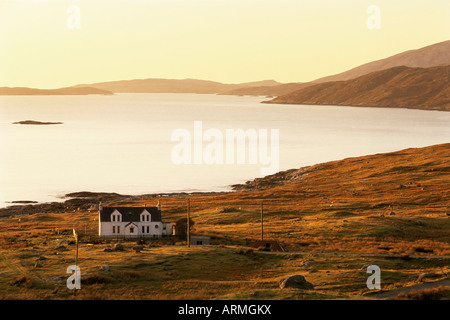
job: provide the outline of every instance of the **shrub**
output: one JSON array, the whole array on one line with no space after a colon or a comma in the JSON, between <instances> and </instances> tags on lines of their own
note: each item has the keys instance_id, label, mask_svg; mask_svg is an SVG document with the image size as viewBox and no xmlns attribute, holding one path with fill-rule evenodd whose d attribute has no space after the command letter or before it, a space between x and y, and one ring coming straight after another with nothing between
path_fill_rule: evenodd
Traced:
<instances>
[{"instance_id":1,"label":"shrub","mask_svg":"<svg viewBox=\"0 0 450 320\"><path fill-rule=\"evenodd\" d=\"M20 276L22 277L18 277L11 281L10 285L15 286L22 286L26 288L32 288L33 286L33 281L27 276Z\"/></svg>"},{"instance_id":2,"label":"shrub","mask_svg":"<svg viewBox=\"0 0 450 320\"><path fill-rule=\"evenodd\" d=\"M98 284L107 283L108 281L109 280L105 277L100 275L94 274L92 274L81 280L82 284L88 284L86 285L94 284Z\"/></svg>"}]
</instances>

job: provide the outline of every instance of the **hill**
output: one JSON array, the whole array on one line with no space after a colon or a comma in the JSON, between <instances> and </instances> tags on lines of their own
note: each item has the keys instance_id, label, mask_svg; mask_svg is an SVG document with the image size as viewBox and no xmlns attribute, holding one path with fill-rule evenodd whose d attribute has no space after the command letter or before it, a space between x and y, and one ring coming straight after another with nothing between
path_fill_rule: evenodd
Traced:
<instances>
[{"instance_id":1,"label":"hill","mask_svg":"<svg viewBox=\"0 0 450 320\"><path fill-rule=\"evenodd\" d=\"M0 297L4 299L216 299L222 300L319 299L374 299L378 294L367 288L367 266L373 264L382 269L382 295L393 297L403 288L420 290L423 284L438 286L449 278L450 230L448 185L450 170L450 143L433 146L345 159L287 171L250 182L232 192L222 194L144 195L122 199L116 194L74 193L79 202L68 202L53 210L42 205L28 205L31 214L0 219L0 229L5 231L0 236ZM136 250L136 240L98 239L98 212L83 205L97 205L100 197L103 205L126 206L155 205L160 199L165 220L173 222L186 215L187 201L189 196L191 217L195 222L193 234L211 236L211 245L187 247L184 239L175 237L148 239ZM66 287L68 265L74 264L78 247L78 263L82 272L81 288L76 295ZM264 202L264 240L278 240L288 252L271 252L255 245L261 236L261 202ZM296 274L303 275L315 288L306 290L279 288L280 280ZM448 287L433 293L433 297L450 298ZM76 247L72 229L78 230L80 242ZM122 243L123 252L111 250L116 242Z\"/></svg>"},{"instance_id":2,"label":"hill","mask_svg":"<svg viewBox=\"0 0 450 320\"><path fill-rule=\"evenodd\" d=\"M109 95L113 94L112 92L105 90L97 88L89 87L76 87L78 88L71 87L55 89L41 89L22 87L0 87L0 95L85 95L94 94Z\"/></svg>"},{"instance_id":3,"label":"hill","mask_svg":"<svg viewBox=\"0 0 450 320\"><path fill-rule=\"evenodd\" d=\"M379 60L364 64L347 71L338 74L317 79L313 81L305 83L296 83L284 84L268 88L264 87L252 87L236 89L223 93L233 95L256 95L277 96L284 95L289 93L315 84L333 81L344 81L352 79L377 71L388 69L394 67L401 66L427 68L437 66L450 65L450 40L421 48L416 50L412 50L401 53Z\"/></svg>"},{"instance_id":4,"label":"hill","mask_svg":"<svg viewBox=\"0 0 450 320\"><path fill-rule=\"evenodd\" d=\"M332 81L341 81L353 79L360 76L373 72L388 69L393 67L402 66L417 68L427 68L437 66L450 65L450 40L442 42L438 43L415 50L411 50L391 56L387 58L367 63L347 71L334 75L325 77L312 81L314 83L320 83Z\"/></svg>"},{"instance_id":5,"label":"hill","mask_svg":"<svg viewBox=\"0 0 450 320\"><path fill-rule=\"evenodd\" d=\"M227 91L220 93L226 95L243 95L266 96L278 96L286 94L300 89L312 85L309 83L288 83L272 86L263 86L247 87L239 88Z\"/></svg>"},{"instance_id":6,"label":"hill","mask_svg":"<svg viewBox=\"0 0 450 320\"><path fill-rule=\"evenodd\" d=\"M212 81L192 79L136 79L134 80L125 80L95 83L87 85L85 84L73 86L75 87L88 86L119 93L186 93L209 94L214 94L245 87L252 87L256 86L269 87L281 84L272 80L267 80L237 84L228 84Z\"/></svg>"},{"instance_id":7,"label":"hill","mask_svg":"<svg viewBox=\"0 0 450 320\"><path fill-rule=\"evenodd\" d=\"M317 84L278 97L264 103L323 105L330 105L376 107L404 108L432 110L450 111L450 65L437 67L425 68L396 67L375 72L347 81L335 81Z\"/></svg>"}]
</instances>

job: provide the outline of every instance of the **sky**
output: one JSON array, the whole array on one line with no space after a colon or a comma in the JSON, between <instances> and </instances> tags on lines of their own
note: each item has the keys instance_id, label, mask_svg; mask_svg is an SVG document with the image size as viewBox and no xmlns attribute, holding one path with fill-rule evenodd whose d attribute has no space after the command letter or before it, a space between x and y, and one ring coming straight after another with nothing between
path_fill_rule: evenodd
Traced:
<instances>
[{"instance_id":1,"label":"sky","mask_svg":"<svg viewBox=\"0 0 450 320\"><path fill-rule=\"evenodd\" d=\"M111 0L0 0L0 86L47 88L55 88L84 83L119 80L154 78L182 79L191 78L231 83L272 79L281 82L303 82L342 72L362 64L450 39L450 0L414 0L404 1L380 0ZM379 19L375 20L374 11L367 11L372 4L379 8ZM369 20L379 22L379 28L368 27Z\"/></svg>"}]
</instances>

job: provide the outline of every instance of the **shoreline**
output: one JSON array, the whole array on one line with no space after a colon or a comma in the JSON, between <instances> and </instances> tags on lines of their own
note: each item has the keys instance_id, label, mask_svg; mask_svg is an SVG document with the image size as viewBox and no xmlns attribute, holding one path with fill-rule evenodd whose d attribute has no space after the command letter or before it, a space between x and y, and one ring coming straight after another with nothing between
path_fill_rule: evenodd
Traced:
<instances>
[{"instance_id":1,"label":"shoreline","mask_svg":"<svg viewBox=\"0 0 450 320\"><path fill-rule=\"evenodd\" d=\"M167 192L132 195L126 195L113 192L101 192L81 191L68 193L59 198L67 200L59 202L53 202L37 203L31 200L10 201L13 205L2 208L0 208L0 218L38 213L64 213L82 211L96 211L100 202L112 205L120 201L122 206L128 202L133 202L159 199L164 198L189 197L203 197L235 194L240 192L249 193L267 190L291 184L299 184L310 174L322 176L326 168L349 162L362 161L368 163L374 159L387 158L394 156L401 156L408 154L416 156L421 154L421 150L438 150L450 148L450 143L442 143L419 148L407 148L391 152L366 155L355 157L350 157L340 160L335 160L308 166L281 171L274 174L246 181L245 183L229 185L230 191L204 191L182 192ZM404 167L399 166L400 169Z\"/></svg>"}]
</instances>

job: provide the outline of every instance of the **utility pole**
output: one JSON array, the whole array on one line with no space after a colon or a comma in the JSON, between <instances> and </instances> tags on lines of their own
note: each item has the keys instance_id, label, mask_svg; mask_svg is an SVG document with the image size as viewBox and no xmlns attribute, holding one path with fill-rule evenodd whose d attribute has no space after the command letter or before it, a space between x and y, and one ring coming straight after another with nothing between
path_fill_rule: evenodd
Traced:
<instances>
[{"instance_id":1,"label":"utility pole","mask_svg":"<svg viewBox=\"0 0 450 320\"><path fill-rule=\"evenodd\" d=\"M187 209L187 247L190 248L190 198L188 198Z\"/></svg>"},{"instance_id":2,"label":"utility pole","mask_svg":"<svg viewBox=\"0 0 450 320\"><path fill-rule=\"evenodd\" d=\"M264 239L263 221L263 201L261 201L261 241L265 240Z\"/></svg>"}]
</instances>

